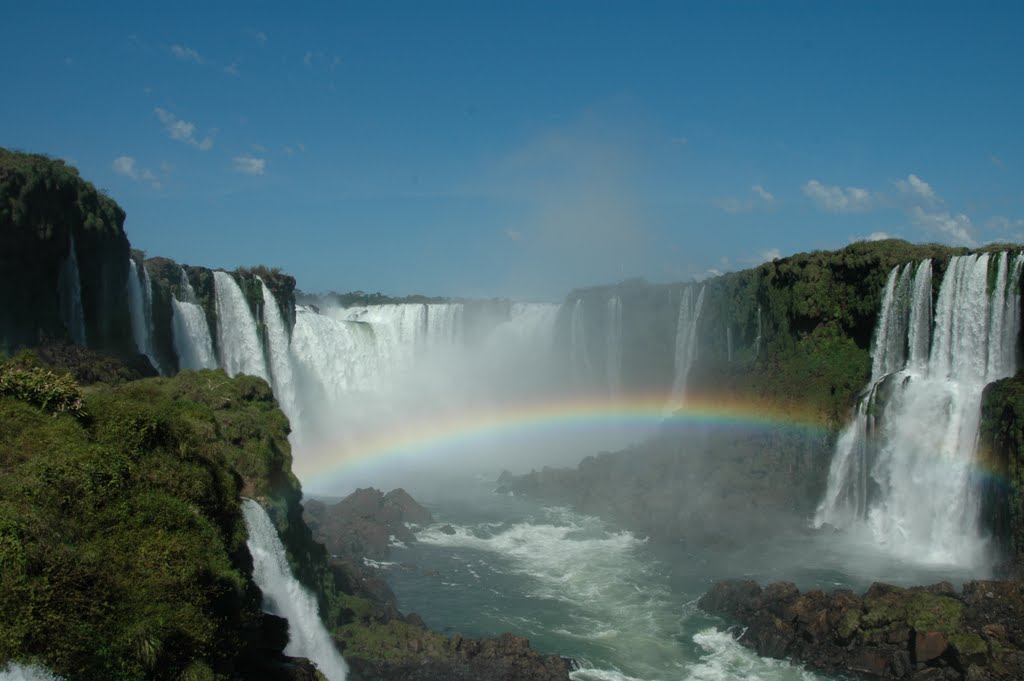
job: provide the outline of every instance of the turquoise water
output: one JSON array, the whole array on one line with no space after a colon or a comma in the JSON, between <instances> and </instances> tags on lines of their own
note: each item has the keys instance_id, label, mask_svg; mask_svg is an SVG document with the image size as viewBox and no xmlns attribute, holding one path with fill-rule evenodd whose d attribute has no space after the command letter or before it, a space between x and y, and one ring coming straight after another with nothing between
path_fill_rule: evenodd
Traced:
<instances>
[{"instance_id":1,"label":"turquoise water","mask_svg":"<svg viewBox=\"0 0 1024 681\"><path fill-rule=\"evenodd\" d=\"M432 511L437 522L418 531L419 542L411 545L393 544L391 560L380 565L405 612L417 611L432 628L473 637L491 636L507 630L526 637L540 651L574 657L583 668L571 675L577 681L721 681L747 679L773 681L829 679L785 662L763 659L736 644L723 621L699 612L694 602L718 578L795 581L801 588L864 588L875 580L909 584L968 577L941 567L916 567L898 563L832 536L800 532L764 543L716 549L656 546L626 531L617 530L598 519L493 491L493 482L477 479L412 493ZM440 531L446 522L456 531L453 536Z\"/></svg>"}]
</instances>

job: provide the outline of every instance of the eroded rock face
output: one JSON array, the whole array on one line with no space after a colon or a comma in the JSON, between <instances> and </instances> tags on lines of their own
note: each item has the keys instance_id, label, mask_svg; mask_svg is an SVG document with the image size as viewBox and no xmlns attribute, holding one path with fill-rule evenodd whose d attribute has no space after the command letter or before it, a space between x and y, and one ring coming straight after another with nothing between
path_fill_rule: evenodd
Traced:
<instances>
[{"instance_id":1,"label":"eroded rock face","mask_svg":"<svg viewBox=\"0 0 1024 681\"><path fill-rule=\"evenodd\" d=\"M388 545L392 536L400 542L415 542L415 536L405 523L426 524L433 520L429 511L414 500L407 492L399 488L385 494L373 487L358 490L336 504L328 505L312 500L306 502L304 518L313 531L317 540L322 542L333 555L343 557L364 557L373 560L381 560L389 557Z\"/></svg>"},{"instance_id":2,"label":"eroded rock face","mask_svg":"<svg viewBox=\"0 0 1024 681\"><path fill-rule=\"evenodd\" d=\"M792 583L775 583L763 588L751 581L719 581L697 604L705 611L742 624L745 628L737 640L764 656L791 659L830 673L850 673L873 678L921 681L946 679L995 680L1024 679L1024 582L968 582L959 594L948 582L922 587L905 588L876 583L861 597L848 590L800 592Z\"/></svg>"}]
</instances>

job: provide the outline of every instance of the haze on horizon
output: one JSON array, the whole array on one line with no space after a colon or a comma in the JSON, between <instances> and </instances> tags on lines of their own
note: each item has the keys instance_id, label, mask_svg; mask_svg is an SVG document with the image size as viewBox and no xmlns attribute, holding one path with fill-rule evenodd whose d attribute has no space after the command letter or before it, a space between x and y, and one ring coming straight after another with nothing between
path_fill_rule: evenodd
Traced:
<instances>
[{"instance_id":1,"label":"haze on horizon","mask_svg":"<svg viewBox=\"0 0 1024 681\"><path fill-rule=\"evenodd\" d=\"M639 276L655 282L697 279L798 251L840 247L855 239L889 237L967 245L1024 239L1024 138L1018 130L1024 95L1015 83L1024 53L1018 34L1024 7L1008 3L899 5L648 3L639 8L595 3L410 3L255 9L244 4L85 7L68 1L7 7L1 56L7 77L0 114L0 145L64 158L127 209L126 231L134 247L186 263L226 268L261 263L285 269L305 291L348 290L559 300L572 288Z\"/></svg>"}]
</instances>

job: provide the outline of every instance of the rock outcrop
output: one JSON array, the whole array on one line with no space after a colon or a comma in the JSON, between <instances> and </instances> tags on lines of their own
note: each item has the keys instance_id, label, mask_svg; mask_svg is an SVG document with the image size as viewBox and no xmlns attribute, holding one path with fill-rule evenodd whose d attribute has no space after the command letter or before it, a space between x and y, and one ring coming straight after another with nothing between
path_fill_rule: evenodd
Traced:
<instances>
[{"instance_id":1,"label":"rock outcrop","mask_svg":"<svg viewBox=\"0 0 1024 681\"><path fill-rule=\"evenodd\" d=\"M384 494L372 487L358 490L336 504L330 506L312 499L305 503L305 519L318 541L322 542L333 556L382 560L389 556L388 546L392 537L401 542L415 542L415 536L406 523L421 525L432 522L432 515L401 488Z\"/></svg>"},{"instance_id":2,"label":"rock outcrop","mask_svg":"<svg viewBox=\"0 0 1024 681\"><path fill-rule=\"evenodd\" d=\"M1024 582L970 581L958 592L948 583L906 588L876 583L861 597L848 590L800 592L792 583L773 583L763 588L753 581L727 581L718 583L697 602L703 610L739 624L744 628L737 632L739 642L763 656L793 660L832 674L853 674L873 678L927 681L968 679L972 681L1024 679Z\"/></svg>"}]
</instances>

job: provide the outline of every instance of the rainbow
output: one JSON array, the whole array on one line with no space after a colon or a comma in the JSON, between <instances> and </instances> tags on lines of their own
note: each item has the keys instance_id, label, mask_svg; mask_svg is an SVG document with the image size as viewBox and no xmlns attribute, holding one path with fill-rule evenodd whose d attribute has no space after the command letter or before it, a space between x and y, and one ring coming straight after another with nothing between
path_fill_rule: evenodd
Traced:
<instances>
[{"instance_id":1,"label":"rainbow","mask_svg":"<svg viewBox=\"0 0 1024 681\"><path fill-rule=\"evenodd\" d=\"M375 466L405 462L428 463L434 456L439 460L457 449L493 445L497 438L526 437L553 437L583 432L599 434L625 428L647 428L649 433L658 427L691 428L697 426L741 430L780 428L823 434L828 429L821 417L807 410L758 402L726 399L687 397L685 404L672 414L667 408L665 395L633 395L611 401L607 396L527 403L464 410L432 419L389 423L385 428L348 441L297 448L293 468L304 484L329 485L352 473L370 471Z\"/></svg>"}]
</instances>

